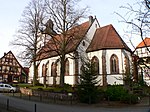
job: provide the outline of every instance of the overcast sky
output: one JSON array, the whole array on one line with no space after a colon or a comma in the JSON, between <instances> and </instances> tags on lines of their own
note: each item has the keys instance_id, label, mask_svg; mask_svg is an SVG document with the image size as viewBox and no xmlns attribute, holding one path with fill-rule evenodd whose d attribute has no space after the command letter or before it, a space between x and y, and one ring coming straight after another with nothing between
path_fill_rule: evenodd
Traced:
<instances>
[{"instance_id":1,"label":"overcast sky","mask_svg":"<svg viewBox=\"0 0 150 112\"><path fill-rule=\"evenodd\" d=\"M15 51L12 46L9 46L10 41L13 40L14 36L19 25L19 19L20 19L22 14L25 7L29 2L31 0L1 0L0 7L0 57L2 57L5 51L6 52L7 52L11 50L14 54L15 55L17 55ZM101 26L106 26L104 25L112 24L116 29L120 35L122 37L123 37L125 28L126 28L124 24L119 22L118 22L121 18L117 15L113 13L115 12L119 12L120 14L124 14L125 12L119 8L120 6L124 5L128 4L126 3L132 4L136 2L136 0L81 0L81 7L84 6L88 5L90 7L90 11L92 16L96 16ZM136 46L141 40L137 40L135 43ZM124 39L125 41L127 40L125 39Z\"/></svg>"}]
</instances>

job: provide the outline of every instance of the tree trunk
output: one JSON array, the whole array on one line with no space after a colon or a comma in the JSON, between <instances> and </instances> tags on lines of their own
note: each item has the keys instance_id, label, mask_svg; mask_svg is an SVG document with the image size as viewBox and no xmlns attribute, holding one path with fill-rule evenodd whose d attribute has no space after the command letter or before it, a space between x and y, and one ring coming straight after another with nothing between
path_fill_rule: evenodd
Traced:
<instances>
[{"instance_id":1,"label":"tree trunk","mask_svg":"<svg viewBox=\"0 0 150 112\"><path fill-rule=\"evenodd\" d=\"M138 57L137 56L133 56L133 74L134 82L138 82L138 67L137 69L138 65L138 61L137 63Z\"/></svg>"},{"instance_id":2,"label":"tree trunk","mask_svg":"<svg viewBox=\"0 0 150 112\"><path fill-rule=\"evenodd\" d=\"M60 73L61 71L60 76L60 86L63 87L64 87L64 83L65 69L65 54L63 52L61 58L61 62Z\"/></svg>"},{"instance_id":3,"label":"tree trunk","mask_svg":"<svg viewBox=\"0 0 150 112\"><path fill-rule=\"evenodd\" d=\"M33 86L34 86L39 82L37 81L38 75L38 71L35 59L33 63L34 68L34 72L33 76L34 74L33 79Z\"/></svg>"},{"instance_id":4,"label":"tree trunk","mask_svg":"<svg viewBox=\"0 0 150 112\"><path fill-rule=\"evenodd\" d=\"M44 84L44 88L48 87L47 86L46 81L47 83L47 68L45 68L44 75L44 82L43 80Z\"/></svg>"}]
</instances>

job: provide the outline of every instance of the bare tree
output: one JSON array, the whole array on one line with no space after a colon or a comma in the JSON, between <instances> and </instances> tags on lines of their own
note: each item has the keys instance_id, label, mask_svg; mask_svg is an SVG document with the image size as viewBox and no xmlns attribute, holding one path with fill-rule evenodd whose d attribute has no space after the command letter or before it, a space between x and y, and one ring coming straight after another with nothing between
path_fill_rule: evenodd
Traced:
<instances>
[{"instance_id":1,"label":"bare tree","mask_svg":"<svg viewBox=\"0 0 150 112\"><path fill-rule=\"evenodd\" d=\"M77 6L77 2L78 4L79 0L45 0L46 11L50 18L49 22L50 24L45 26L48 26L44 32L52 37L47 46L50 49L48 50L46 49L42 51L45 52L45 51L53 53L52 52L60 57L60 65L61 63L60 72L60 86L64 87L64 83L65 65L66 55L70 50L71 52L72 47L76 45L73 45L72 46L73 42L75 44L76 42L77 37L79 41L79 34L83 36L82 33L83 33L81 28L79 29L76 27L81 19L85 17L87 12L87 7L80 9ZM52 46L49 46L50 45Z\"/></svg>"},{"instance_id":2,"label":"bare tree","mask_svg":"<svg viewBox=\"0 0 150 112\"><path fill-rule=\"evenodd\" d=\"M150 15L150 11L149 11L150 9L146 6L150 6L147 4L150 2L145 2L149 0L147 0L142 0L144 1L139 1L132 5L128 4L126 6L122 6L119 8L126 10L126 14L124 15L122 15L116 12L116 14L120 16L122 20L120 21L128 24L128 28L129 30L125 32L127 33L131 33L132 35L136 35L141 37L142 41L143 41L145 36L150 34L150 19L149 21ZM131 44L134 45L132 41L130 39ZM146 43L144 41L144 43L146 47ZM147 50L150 52L148 48ZM136 47L134 46L133 46L134 48Z\"/></svg>"},{"instance_id":3,"label":"bare tree","mask_svg":"<svg viewBox=\"0 0 150 112\"><path fill-rule=\"evenodd\" d=\"M144 38L150 34L150 18L149 20L150 16L150 1L148 0L140 0L142 1L138 1L134 4L133 5L129 4L125 5L127 6L122 6L120 7L124 10L126 10L126 14L124 15L122 15L118 13L115 13L120 16L122 20L121 22L123 22L127 24L128 26L128 31L125 32L128 33L129 33L135 36L134 39L136 39L139 35L141 39L145 45L146 48L149 53L150 51L145 41L144 42ZM141 64L146 66L145 67L149 68L150 70L150 68L142 58L138 59L137 56L135 62L138 67L140 63ZM129 39L129 40L131 43L131 45L135 45L133 44L134 42ZM134 48L136 47L134 46L133 46Z\"/></svg>"},{"instance_id":4,"label":"bare tree","mask_svg":"<svg viewBox=\"0 0 150 112\"><path fill-rule=\"evenodd\" d=\"M150 0L144 0L145 3L147 8L150 9Z\"/></svg>"},{"instance_id":5,"label":"bare tree","mask_svg":"<svg viewBox=\"0 0 150 112\"><path fill-rule=\"evenodd\" d=\"M32 60L34 68L33 84L34 86L37 82L37 75L38 77L37 71L38 63L36 62L37 54L38 49L39 49L37 45L38 45L39 37L39 29L41 22L45 19L46 19L45 11L45 7L43 1L44 0L32 0L25 9L23 13L22 17L20 21L21 25L16 35L16 38L10 43L13 45L19 47L22 51L20 53L19 57L26 62L28 62L28 65Z\"/></svg>"}]
</instances>

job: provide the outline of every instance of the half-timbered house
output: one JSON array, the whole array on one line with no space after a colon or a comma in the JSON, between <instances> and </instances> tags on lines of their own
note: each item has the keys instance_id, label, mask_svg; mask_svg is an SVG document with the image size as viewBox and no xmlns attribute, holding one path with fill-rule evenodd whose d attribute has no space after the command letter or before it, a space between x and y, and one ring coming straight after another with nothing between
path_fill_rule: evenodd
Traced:
<instances>
[{"instance_id":1,"label":"half-timbered house","mask_svg":"<svg viewBox=\"0 0 150 112\"><path fill-rule=\"evenodd\" d=\"M10 83L15 82L26 82L27 78L27 73L18 61L14 55L10 50L8 53L4 53L4 55L1 59L0 57L0 82L6 82Z\"/></svg>"}]
</instances>

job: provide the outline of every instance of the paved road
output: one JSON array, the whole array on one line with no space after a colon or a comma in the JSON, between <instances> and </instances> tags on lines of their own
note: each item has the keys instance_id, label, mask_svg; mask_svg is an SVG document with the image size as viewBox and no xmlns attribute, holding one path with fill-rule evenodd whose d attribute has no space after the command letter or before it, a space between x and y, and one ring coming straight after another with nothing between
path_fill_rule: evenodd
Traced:
<instances>
[{"instance_id":1,"label":"paved road","mask_svg":"<svg viewBox=\"0 0 150 112\"><path fill-rule=\"evenodd\" d=\"M111 108L100 107L92 106L83 106L67 105L68 106L64 105L48 104L46 104L38 102L29 101L15 98L6 96L1 94L0 95L0 102L1 104L5 104L7 103L7 99L9 99L9 105L16 108L24 110L26 112L150 112L150 107L130 107L114 108L115 107ZM35 108L35 103L36 105L36 111Z\"/></svg>"}]
</instances>

